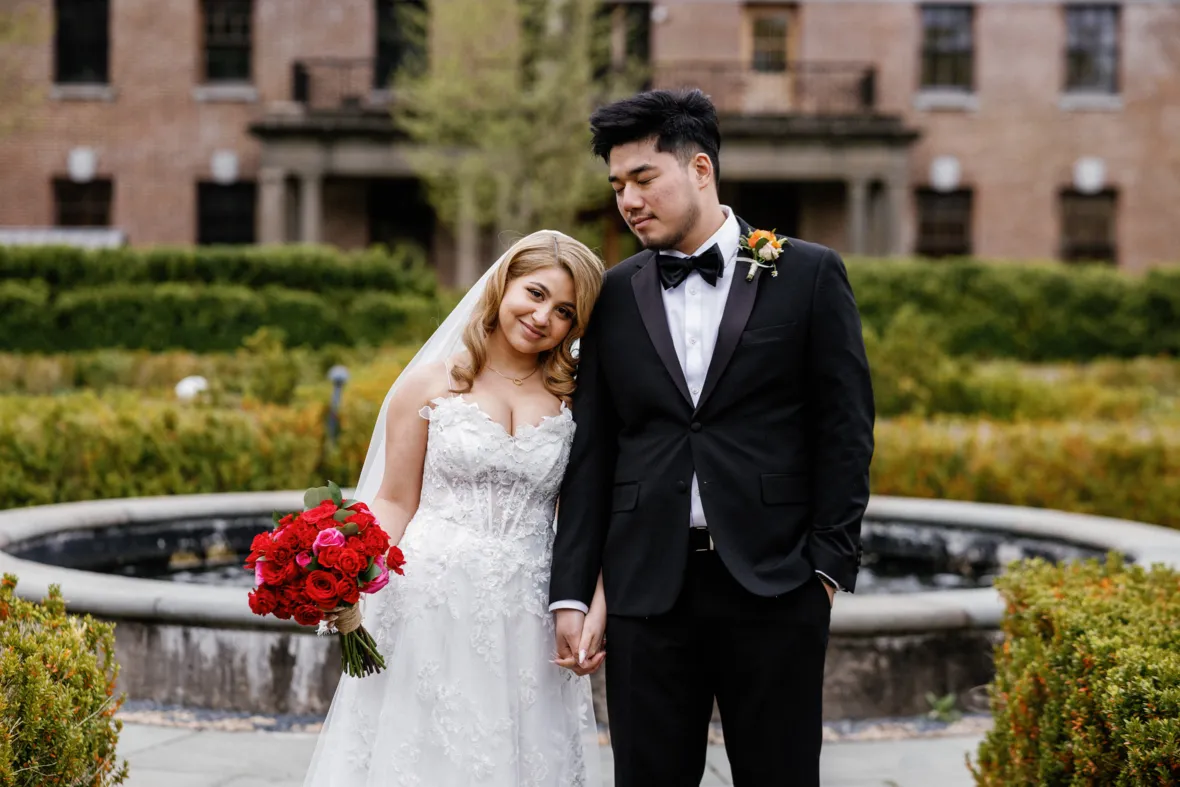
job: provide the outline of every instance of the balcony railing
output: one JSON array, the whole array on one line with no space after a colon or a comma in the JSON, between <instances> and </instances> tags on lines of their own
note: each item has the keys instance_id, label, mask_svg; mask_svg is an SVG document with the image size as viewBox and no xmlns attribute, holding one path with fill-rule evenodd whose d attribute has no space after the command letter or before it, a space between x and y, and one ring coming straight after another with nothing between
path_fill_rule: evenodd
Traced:
<instances>
[{"instance_id":1,"label":"balcony railing","mask_svg":"<svg viewBox=\"0 0 1180 787\"><path fill-rule=\"evenodd\" d=\"M708 94L722 114L755 115L798 115L835 116L869 114L875 110L875 68L862 64L832 63L787 63L781 70L761 71L737 62L685 61L652 64L649 84L656 88L698 87ZM368 110L385 111L388 101L376 89L384 87L387 76L376 74L376 61L371 58L316 58L297 61L292 65L292 98L312 112L362 112Z\"/></svg>"},{"instance_id":2,"label":"balcony railing","mask_svg":"<svg viewBox=\"0 0 1180 787\"><path fill-rule=\"evenodd\" d=\"M377 79L375 59L370 58L314 58L295 61L292 66L292 99L312 111L359 111L384 109L377 90L385 87L385 78Z\"/></svg>"},{"instance_id":3,"label":"balcony railing","mask_svg":"<svg viewBox=\"0 0 1180 787\"><path fill-rule=\"evenodd\" d=\"M875 68L862 64L832 63L787 63L781 70L765 71L756 70L748 64L732 62L685 61L654 64L651 83L656 88L697 87L710 96L720 113L744 115L812 115L831 116L867 114L875 111Z\"/></svg>"}]
</instances>

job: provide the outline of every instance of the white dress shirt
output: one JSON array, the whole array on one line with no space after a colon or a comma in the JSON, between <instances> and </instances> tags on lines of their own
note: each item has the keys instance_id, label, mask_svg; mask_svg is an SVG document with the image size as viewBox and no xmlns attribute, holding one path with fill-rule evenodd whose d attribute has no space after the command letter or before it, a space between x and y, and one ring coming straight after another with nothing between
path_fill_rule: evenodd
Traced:
<instances>
[{"instance_id":1,"label":"white dress shirt","mask_svg":"<svg viewBox=\"0 0 1180 787\"><path fill-rule=\"evenodd\" d=\"M694 405L698 403L712 357L720 324L735 272L736 260L739 251L740 229L736 216L728 206L721 206L727 218L717 231L690 255L674 250L664 250L659 253L678 257L698 256L716 243L724 261L723 273L714 287L705 282L697 271L692 271L682 283L674 288L661 290L669 328L677 356ZM700 496L697 476L694 471L691 488L690 527L705 528L707 524ZM586 605L576 600L564 600L552 603L550 610L573 609L588 612Z\"/></svg>"}]
</instances>

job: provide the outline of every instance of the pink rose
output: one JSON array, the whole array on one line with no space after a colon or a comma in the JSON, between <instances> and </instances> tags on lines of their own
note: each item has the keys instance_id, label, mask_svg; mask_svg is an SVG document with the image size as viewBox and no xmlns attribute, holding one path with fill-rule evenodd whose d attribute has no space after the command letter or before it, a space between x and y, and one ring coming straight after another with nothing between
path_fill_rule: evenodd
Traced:
<instances>
[{"instance_id":1,"label":"pink rose","mask_svg":"<svg viewBox=\"0 0 1180 787\"><path fill-rule=\"evenodd\" d=\"M295 562L302 568L307 568L313 560L313 556L309 553L305 552L300 552L295 557Z\"/></svg>"},{"instance_id":2,"label":"pink rose","mask_svg":"<svg viewBox=\"0 0 1180 787\"><path fill-rule=\"evenodd\" d=\"M334 527L330 527L319 532L312 546L312 550L314 554L318 555L321 549L328 547L340 547L344 546L346 539L342 532Z\"/></svg>"},{"instance_id":3,"label":"pink rose","mask_svg":"<svg viewBox=\"0 0 1180 787\"><path fill-rule=\"evenodd\" d=\"M368 583L361 588L361 593L372 594L378 592L388 584L389 580L389 571L385 564L384 556L375 557L375 563L379 566L381 573Z\"/></svg>"},{"instance_id":4,"label":"pink rose","mask_svg":"<svg viewBox=\"0 0 1180 787\"><path fill-rule=\"evenodd\" d=\"M258 561L255 566L255 582L257 588L264 584L263 573L263 569L264 561Z\"/></svg>"}]
</instances>

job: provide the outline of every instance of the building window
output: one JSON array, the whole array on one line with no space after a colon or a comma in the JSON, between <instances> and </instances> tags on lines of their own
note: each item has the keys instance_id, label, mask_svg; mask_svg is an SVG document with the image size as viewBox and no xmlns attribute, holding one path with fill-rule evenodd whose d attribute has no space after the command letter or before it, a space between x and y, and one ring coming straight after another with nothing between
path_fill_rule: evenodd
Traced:
<instances>
[{"instance_id":1,"label":"building window","mask_svg":"<svg viewBox=\"0 0 1180 787\"><path fill-rule=\"evenodd\" d=\"M750 9L752 53L752 67L754 71L765 73L780 73L787 70L788 60L788 35L790 28L790 10L785 8L770 8L766 9Z\"/></svg>"},{"instance_id":2,"label":"building window","mask_svg":"<svg viewBox=\"0 0 1180 787\"><path fill-rule=\"evenodd\" d=\"M1113 94L1118 93L1119 27L1118 6L1081 5L1066 7L1067 46L1065 91L1074 91Z\"/></svg>"},{"instance_id":3,"label":"building window","mask_svg":"<svg viewBox=\"0 0 1180 787\"><path fill-rule=\"evenodd\" d=\"M206 83L231 82L252 82L252 0L202 0L204 41L204 79Z\"/></svg>"},{"instance_id":4,"label":"building window","mask_svg":"<svg viewBox=\"0 0 1180 787\"><path fill-rule=\"evenodd\" d=\"M917 193L918 207L918 223L917 254L926 257L969 256L972 252L972 192L968 190L952 192L938 192L931 190L922 190Z\"/></svg>"},{"instance_id":5,"label":"building window","mask_svg":"<svg viewBox=\"0 0 1180 787\"><path fill-rule=\"evenodd\" d=\"M53 183L55 206L55 225L61 227L111 227L111 208L113 189L111 180L94 180L83 183L77 183L67 179L55 179Z\"/></svg>"},{"instance_id":6,"label":"building window","mask_svg":"<svg viewBox=\"0 0 1180 787\"><path fill-rule=\"evenodd\" d=\"M1062 234L1060 256L1063 260L1073 262L1100 262L1117 263L1116 222L1116 194L1110 191L1093 194L1084 194L1074 191L1064 191L1061 196L1061 226Z\"/></svg>"},{"instance_id":7,"label":"building window","mask_svg":"<svg viewBox=\"0 0 1180 787\"><path fill-rule=\"evenodd\" d=\"M198 245L226 245L254 244L255 238L256 185L249 182L240 182L230 185L207 183L198 183Z\"/></svg>"},{"instance_id":8,"label":"building window","mask_svg":"<svg viewBox=\"0 0 1180 787\"><path fill-rule=\"evenodd\" d=\"M381 89L388 88L393 75L401 68L422 64L426 31L425 27L426 13L423 0L376 0L376 61L374 69L374 88Z\"/></svg>"},{"instance_id":9,"label":"building window","mask_svg":"<svg viewBox=\"0 0 1180 787\"><path fill-rule=\"evenodd\" d=\"M107 84L109 80L109 0L55 0L55 83L60 84Z\"/></svg>"},{"instance_id":10,"label":"building window","mask_svg":"<svg viewBox=\"0 0 1180 787\"><path fill-rule=\"evenodd\" d=\"M973 7L966 5L926 5L921 8L923 31L921 85L922 89L943 89L969 92L974 89L973 66L974 53L973 30Z\"/></svg>"}]
</instances>

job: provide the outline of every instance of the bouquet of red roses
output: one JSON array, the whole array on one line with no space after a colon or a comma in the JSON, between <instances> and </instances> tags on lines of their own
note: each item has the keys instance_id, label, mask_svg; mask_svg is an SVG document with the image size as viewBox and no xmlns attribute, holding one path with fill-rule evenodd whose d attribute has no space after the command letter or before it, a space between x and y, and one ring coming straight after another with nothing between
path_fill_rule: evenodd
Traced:
<instances>
[{"instance_id":1,"label":"bouquet of red roses","mask_svg":"<svg viewBox=\"0 0 1180 787\"><path fill-rule=\"evenodd\" d=\"M390 571L403 576L404 557L363 502L344 499L340 487L331 481L328 486L308 489L304 496L304 511L274 516L275 529L256 535L244 567L255 572L255 589L248 594L251 611L261 616L272 614L283 620L293 618L303 626L318 625L330 615L335 615L334 628L341 636L343 670L355 678L384 670L384 660L370 634L364 629L358 604L361 593L376 593L388 584Z\"/></svg>"}]
</instances>

